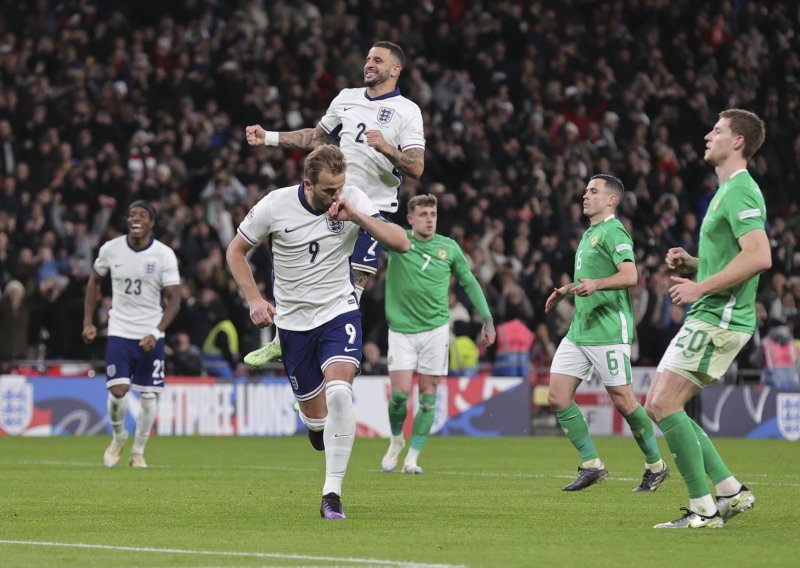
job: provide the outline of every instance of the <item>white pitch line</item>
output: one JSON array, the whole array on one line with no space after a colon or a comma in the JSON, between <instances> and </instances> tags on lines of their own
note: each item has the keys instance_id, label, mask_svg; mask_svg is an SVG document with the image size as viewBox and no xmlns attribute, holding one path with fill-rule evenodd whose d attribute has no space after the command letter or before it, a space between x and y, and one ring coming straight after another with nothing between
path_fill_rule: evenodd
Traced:
<instances>
[{"instance_id":1,"label":"white pitch line","mask_svg":"<svg viewBox=\"0 0 800 568\"><path fill-rule=\"evenodd\" d=\"M0 544L29 546L73 548L118 551L213 556L267 558L289 560L300 560L337 563L345 562L349 563L388 566L423 568L465 568L467 565L436 564L383 560L368 558L336 557L255 552L199 550L105 545L97 544L48 542L44 541L0 540Z\"/></svg>"},{"instance_id":2,"label":"white pitch line","mask_svg":"<svg viewBox=\"0 0 800 568\"><path fill-rule=\"evenodd\" d=\"M309 472L316 472L319 468L305 468L276 466L236 465L159 464L150 465L150 469L197 469L211 470L215 469L228 470L232 469L262 471ZM458 471L436 470L436 474L450 476L499 478L542 479L574 479L575 475L536 473L532 472ZM793 488L800 488L800 476L794 475L773 475L761 473L744 474L740 473L737 478L747 480L747 485ZM0 465L35 465L99 468L99 462L81 462L46 460L22 460L18 461L6 460L0 460ZM611 475L606 481L611 482L618 481L623 482L640 481L639 477ZM770 479L770 481L752 481L752 478ZM367 472L382 473L372 469L362 470Z\"/></svg>"}]
</instances>

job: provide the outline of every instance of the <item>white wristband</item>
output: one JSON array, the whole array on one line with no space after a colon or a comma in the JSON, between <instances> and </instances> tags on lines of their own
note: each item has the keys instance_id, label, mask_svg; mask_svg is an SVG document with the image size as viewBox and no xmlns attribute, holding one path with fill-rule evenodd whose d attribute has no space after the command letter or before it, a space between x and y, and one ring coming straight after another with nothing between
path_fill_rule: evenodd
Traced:
<instances>
[{"instance_id":1,"label":"white wristband","mask_svg":"<svg viewBox=\"0 0 800 568\"><path fill-rule=\"evenodd\" d=\"M279 146L279 133L274 131L265 131L265 139L264 144L267 146Z\"/></svg>"},{"instance_id":2,"label":"white wristband","mask_svg":"<svg viewBox=\"0 0 800 568\"><path fill-rule=\"evenodd\" d=\"M149 334L153 336L156 340L158 340L164 337L164 332L163 332L157 328L154 328Z\"/></svg>"}]
</instances>

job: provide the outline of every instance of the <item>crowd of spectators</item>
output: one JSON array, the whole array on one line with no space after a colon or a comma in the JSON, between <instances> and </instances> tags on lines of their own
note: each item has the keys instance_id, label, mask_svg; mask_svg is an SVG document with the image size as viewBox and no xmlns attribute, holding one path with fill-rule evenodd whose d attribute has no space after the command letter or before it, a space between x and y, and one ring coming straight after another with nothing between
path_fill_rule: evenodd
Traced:
<instances>
[{"instance_id":1,"label":"crowd of spectators","mask_svg":"<svg viewBox=\"0 0 800 568\"><path fill-rule=\"evenodd\" d=\"M264 0L163 0L159 2L44 1L3 3L0 27L0 361L38 358L102 359L102 344L85 346L80 342L84 289L98 246L125 231L126 206L135 199L150 199L159 212L156 236L176 250L182 276L182 309L167 337L182 354L200 348L215 318L229 317L238 329L241 355L262 340L224 264L224 250L246 212L266 192L301 180L303 152L248 147L243 127L257 123L277 132L314 126L340 88L361 85L364 56L374 40L400 43L408 55L400 90L421 107L426 129L426 167L422 179L404 181L396 220L404 222L404 203L417 192L434 192L440 199L439 231L462 244L499 322L517 317L536 333L533 367L546 367L573 314L567 301L545 316L543 306L552 288L570 279L576 246L585 227L580 202L589 175L603 172L619 176L627 188L619 214L634 238L640 282L632 291L637 328L636 365L654 365L683 318L683 310L669 303L665 250L679 245L695 253L700 221L717 184L713 170L702 161L705 135L724 108L741 107L757 112L767 123L767 141L750 166L767 200L774 268L762 277L759 298L759 334L779 324L798 337L800 200L800 7L793 1L589 0L538 1ZM362 309L371 362L387 347L382 273L366 289ZM270 297L270 257L263 246L251 257L265 294ZM453 316L468 320L463 293L452 296ZM752 349L739 360L744 368L760 365ZM111 304L108 297L96 317L102 326Z\"/></svg>"}]
</instances>

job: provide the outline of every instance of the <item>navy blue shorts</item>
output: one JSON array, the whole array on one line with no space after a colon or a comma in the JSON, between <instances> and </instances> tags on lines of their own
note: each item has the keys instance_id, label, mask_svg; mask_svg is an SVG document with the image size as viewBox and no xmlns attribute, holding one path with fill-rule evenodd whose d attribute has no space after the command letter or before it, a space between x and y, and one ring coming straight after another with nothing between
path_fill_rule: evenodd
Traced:
<instances>
[{"instance_id":1,"label":"navy blue shorts","mask_svg":"<svg viewBox=\"0 0 800 568\"><path fill-rule=\"evenodd\" d=\"M370 234L363 229L360 229L351 258L351 265L352 269L371 274L375 274L377 272L383 247L381 243L373 238Z\"/></svg>"},{"instance_id":2,"label":"navy blue shorts","mask_svg":"<svg viewBox=\"0 0 800 568\"><path fill-rule=\"evenodd\" d=\"M356 369L360 368L362 341L361 314L358 309L340 315L319 327L306 331L291 331L282 329L278 329L282 350L283 364L295 396L299 400L311 400L325 388L324 371L328 365L334 362L352 362Z\"/></svg>"},{"instance_id":3,"label":"navy blue shorts","mask_svg":"<svg viewBox=\"0 0 800 568\"><path fill-rule=\"evenodd\" d=\"M107 388L122 384L132 385L130 389L141 392L160 392L164 386L164 375L165 343L164 338L157 340L154 350L146 352L139 346L139 340L110 336L107 341L106 358L106 384Z\"/></svg>"}]
</instances>

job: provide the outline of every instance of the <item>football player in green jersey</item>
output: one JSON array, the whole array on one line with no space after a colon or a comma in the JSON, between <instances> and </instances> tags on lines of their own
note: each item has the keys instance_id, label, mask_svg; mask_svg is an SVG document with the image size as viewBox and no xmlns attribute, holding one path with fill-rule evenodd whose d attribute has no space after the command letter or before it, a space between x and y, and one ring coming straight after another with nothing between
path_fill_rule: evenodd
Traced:
<instances>
[{"instance_id":1,"label":"football player in green jersey","mask_svg":"<svg viewBox=\"0 0 800 568\"><path fill-rule=\"evenodd\" d=\"M452 274L456 277L483 320L479 341L487 346L494 343L496 335L492 317L482 289L473 274L459 245L452 239L436 234L437 218L437 198L433 195L418 195L409 200L407 219L411 227L407 232L412 244L410 250L402 255L390 252L387 265L385 310L389 329L388 365L392 390L388 410L392 436L389 448L381 461L383 472L394 471L405 443L402 431L414 372L419 376L419 407L414 419L410 448L404 461L403 472L413 474L424 471L417 464L419 454L428 438L434 419L437 384L448 372L449 316L449 291Z\"/></svg>"},{"instance_id":2,"label":"football player in green jersey","mask_svg":"<svg viewBox=\"0 0 800 568\"><path fill-rule=\"evenodd\" d=\"M574 400L574 395L581 382L590 380L596 372L616 408L628 423L635 439L645 457L645 471L641 482L633 491L652 492L669 476L669 470L661 458L652 423L637 400L631 383L630 350L634 334L632 309L628 289L636 285L638 277L633 250L633 241L624 226L615 216L615 211L621 200L624 190L622 182L614 176L599 173L589 180L583 199L583 211L590 221L576 252L574 282L555 289L546 301L545 310L549 311L567 295L575 296L575 313L567 335L560 344L552 362L548 401L567 437L579 452L582 462L575 480L562 489L566 491L578 491L602 481L609 476L591 438L585 418Z\"/></svg>"},{"instance_id":3,"label":"football player in green jersey","mask_svg":"<svg viewBox=\"0 0 800 568\"><path fill-rule=\"evenodd\" d=\"M669 249L666 258L667 267L682 273L697 271L697 281L672 275L673 284L669 291L672 301L679 306L691 305L684 324L666 350L648 394L646 404L647 413L660 427L688 489L689 504L685 515L673 521L657 524L654 528L721 528L726 520L753 507L755 499L751 491L733 476L703 429L684 412L684 405L703 388L719 379L754 332L756 319L755 310L759 274L771 267L771 251L765 229L766 213L764 200L759 188L747 170L747 162L761 146L765 137L765 124L756 114L740 109L729 109L720 113L718 121L705 137L706 145L704 159L715 168L720 186L709 205L701 227L698 258L681 248ZM715 486L716 500L712 498L705 475L710 477Z\"/></svg>"}]
</instances>

